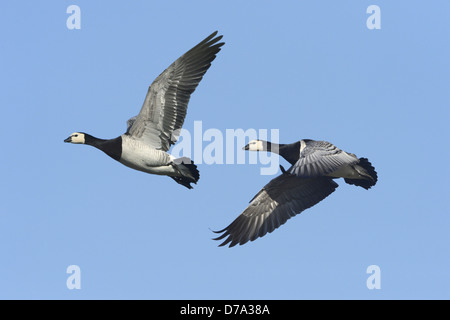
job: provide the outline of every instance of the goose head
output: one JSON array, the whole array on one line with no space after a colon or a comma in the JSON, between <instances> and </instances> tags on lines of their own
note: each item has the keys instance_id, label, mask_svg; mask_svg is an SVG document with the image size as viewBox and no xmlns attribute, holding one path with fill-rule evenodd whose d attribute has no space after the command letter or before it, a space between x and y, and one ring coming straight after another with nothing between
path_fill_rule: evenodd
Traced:
<instances>
[{"instance_id":1,"label":"goose head","mask_svg":"<svg viewBox=\"0 0 450 320\"><path fill-rule=\"evenodd\" d=\"M80 144L85 144L86 142L86 133L74 132L68 138L63 141L67 143Z\"/></svg>"},{"instance_id":2,"label":"goose head","mask_svg":"<svg viewBox=\"0 0 450 320\"><path fill-rule=\"evenodd\" d=\"M267 143L266 141L258 140L251 140L243 149L243 150L254 151L267 151Z\"/></svg>"}]
</instances>

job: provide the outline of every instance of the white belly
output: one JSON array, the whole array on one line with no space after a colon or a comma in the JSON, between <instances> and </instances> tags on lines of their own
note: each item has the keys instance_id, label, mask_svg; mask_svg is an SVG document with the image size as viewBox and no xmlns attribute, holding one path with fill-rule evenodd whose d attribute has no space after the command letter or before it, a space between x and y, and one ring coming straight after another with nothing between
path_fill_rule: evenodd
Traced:
<instances>
[{"instance_id":1,"label":"white belly","mask_svg":"<svg viewBox=\"0 0 450 320\"><path fill-rule=\"evenodd\" d=\"M177 174L173 166L169 164L171 160L171 156L167 153L163 151L155 149L139 141L132 139L125 135L122 135L122 154L119 162L133 169L153 174L164 175L169 175L173 176Z\"/></svg>"}]
</instances>

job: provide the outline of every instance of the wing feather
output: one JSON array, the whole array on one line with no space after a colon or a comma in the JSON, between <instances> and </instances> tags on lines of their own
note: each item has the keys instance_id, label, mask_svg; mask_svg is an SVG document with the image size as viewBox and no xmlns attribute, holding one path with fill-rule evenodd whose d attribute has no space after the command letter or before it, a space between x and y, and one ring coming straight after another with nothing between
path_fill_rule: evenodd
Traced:
<instances>
[{"instance_id":1,"label":"wing feather","mask_svg":"<svg viewBox=\"0 0 450 320\"><path fill-rule=\"evenodd\" d=\"M290 173L297 176L305 178L321 177L333 172L343 165L349 165L357 163L359 161L357 157L342 150L330 143L325 141L302 140L305 145L301 150L299 160L287 171Z\"/></svg>"},{"instance_id":2,"label":"wing feather","mask_svg":"<svg viewBox=\"0 0 450 320\"><path fill-rule=\"evenodd\" d=\"M129 121L127 133L136 139L140 139L157 149L168 151L171 145L177 141L187 113L187 108L190 97L196 88L223 45L223 42L217 43L223 36L217 36L217 30L190 50L180 57L158 76L149 87L144 103L138 116L134 117L134 121Z\"/></svg>"},{"instance_id":3,"label":"wing feather","mask_svg":"<svg viewBox=\"0 0 450 320\"><path fill-rule=\"evenodd\" d=\"M304 179L284 172L283 174L272 180L256 195L245 210L228 226L224 229L214 232L223 234L213 240L221 240L225 239L219 246L229 245L231 247L238 244L242 245L270 233L281 226L289 219L321 201L331 194L338 186L332 179L326 177L311 179Z\"/></svg>"}]
</instances>

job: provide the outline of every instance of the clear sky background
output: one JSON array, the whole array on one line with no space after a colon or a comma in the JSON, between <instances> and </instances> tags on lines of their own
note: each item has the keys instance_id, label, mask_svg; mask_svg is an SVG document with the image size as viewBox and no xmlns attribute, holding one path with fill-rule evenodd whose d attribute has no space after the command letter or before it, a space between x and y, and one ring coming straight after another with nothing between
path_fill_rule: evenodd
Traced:
<instances>
[{"instance_id":1,"label":"clear sky background","mask_svg":"<svg viewBox=\"0 0 450 320\"><path fill-rule=\"evenodd\" d=\"M73 1L3 1L0 12L1 151L0 210L0 299L450 299L449 135L450 71L450 1L158 1ZM195 121L202 121L203 129L280 129L280 142L290 143L303 138L326 140L373 163L380 177L377 185L369 191L337 181L341 186L324 201L295 217L273 233L245 245L232 248L218 247L211 230L223 229L243 211L250 200L273 176L260 175L261 164L199 165L201 180L191 191L166 178L131 170L91 147L65 144L63 140L74 131L83 131L102 138L115 138L126 130L126 120L139 112L150 82L172 62L216 29L223 35L226 43L191 99L184 128L192 130ZM81 8L81 30L68 30L66 8L73 3ZM381 30L368 30L366 7L374 4L381 8ZM368 290L366 268L375 264L381 269L381 290ZM81 290L69 290L66 285L68 265L81 267Z\"/></svg>"}]
</instances>

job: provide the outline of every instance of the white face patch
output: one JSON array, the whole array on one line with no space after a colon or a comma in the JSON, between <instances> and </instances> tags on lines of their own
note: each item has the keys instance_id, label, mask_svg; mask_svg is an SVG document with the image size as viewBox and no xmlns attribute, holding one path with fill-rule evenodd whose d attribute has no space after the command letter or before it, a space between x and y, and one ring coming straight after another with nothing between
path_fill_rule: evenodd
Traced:
<instances>
[{"instance_id":1,"label":"white face patch","mask_svg":"<svg viewBox=\"0 0 450 320\"><path fill-rule=\"evenodd\" d=\"M76 144L84 144L85 142L85 135L82 133L74 132L76 133L72 133L70 137L71 139L71 141L69 142Z\"/></svg>"},{"instance_id":2,"label":"white face patch","mask_svg":"<svg viewBox=\"0 0 450 320\"><path fill-rule=\"evenodd\" d=\"M263 145L262 141L256 140L251 140L248 145L249 147L248 151L264 151Z\"/></svg>"}]
</instances>

